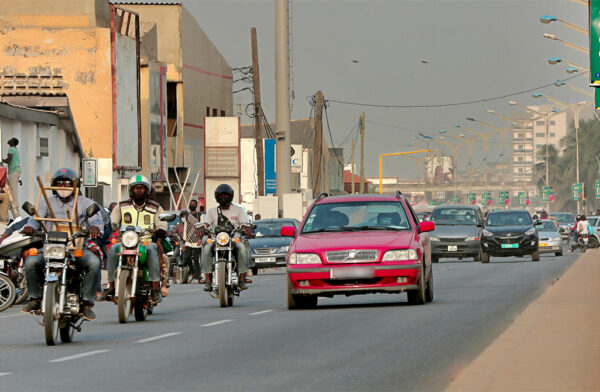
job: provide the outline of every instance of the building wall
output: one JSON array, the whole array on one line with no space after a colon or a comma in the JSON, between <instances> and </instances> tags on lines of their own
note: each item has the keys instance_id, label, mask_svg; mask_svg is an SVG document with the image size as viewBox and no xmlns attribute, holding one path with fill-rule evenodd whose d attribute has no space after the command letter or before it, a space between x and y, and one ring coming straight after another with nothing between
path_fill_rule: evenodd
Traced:
<instances>
[{"instance_id":1,"label":"building wall","mask_svg":"<svg viewBox=\"0 0 600 392\"><path fill-rule=\"evenodd\" d=\"M14 1L2 0L2 10L0 16L0 24L4 27L48 27L52 28L56 26L78 28L101 27L110 28L110 14L107 0L62 0L58 1L38 0L20 0Z\"/></svg>"}]
</instances>

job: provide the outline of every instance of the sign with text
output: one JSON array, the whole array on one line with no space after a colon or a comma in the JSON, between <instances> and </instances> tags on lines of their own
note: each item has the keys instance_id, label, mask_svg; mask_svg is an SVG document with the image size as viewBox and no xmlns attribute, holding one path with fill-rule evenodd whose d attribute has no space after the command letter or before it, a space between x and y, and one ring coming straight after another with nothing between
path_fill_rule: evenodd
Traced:
<instances>
[{"instance_id":1,"label":"sign with text","mask_svg":"<svg viewBox=\"0 0 600 392\"><path fill-rule=\"evenodd\" d=\"M572 200L581 200L583 191L583 187L582 183L574 183L576 184L572 184Z\"/></svg>"},{"instance_id":2,"label":"sign with text","mask_svg":"<svg viewBox=\"0 0 600 392\"><path fill-rule=\"evenodd\" d=\"M205 147L205 167L206 165L205 173L206 177L239 177L239 162L238 147Z\"/></svg>"},{"instance_id":3,"label":"sign with text","mask_svg":"<svg viewBox=\"0 0 600 392\"><path fill-rule=\"evenodd\" d=\"M300 173L302 172L303 160L303 146L300 144L294 144L292 145L291 146L291 172L294 173Z\"/></svg>"},{"instance_id":4,"label":"sign with text","mask_svg":"<svg viewBox=\"0 0 600 392\"><path fill-rule=\"evenodd\" d=\"M274 194L276 193L276 176L275 163L276 139L264 139L264 158L265 180L265 195Z\"/></svg>"},{"instance_id":5,"label":"sign with text","mask_svg":"<svg viewBox=\"0 0 600 392\"><path fill-rule=\"evenodd\" d=\"M588 8L589 12L589 36L590 44L589 48L590 70L590 86L596 87L600 87L600 0L589 0Z\"/></svg>"},{"instance_id":6,"label":"sign with text","mask_svg":"<svg viewBox=\"0 0 600 392\"><path fill-rule=\"evenodd\" d=\"M553 192L552 187L546 186L542 188L542 201L547 202L553 201L554 200L553 196Z\"/></svg>"},{"instance_id":7,"label":"sign with text","mask_svg":"<svg viewBox=\"0 0 600 392\"><path fill-rule=\"evenodd\" d=\"M239 203L241 199L240 194L240 121L238 117L204 117L204 191L206 195L211 195L211 188L221 183L227 183L234 187L235 193L234 202ZM215 205L213 197L206 197L206 209L210 208ZM193 172L199 168L191 168Z\"/></svg>"},{"instance_id":8,"label":"sign with text","mask_svg":"<svg viewBox=\"0 0 600 392\"><path fill-rule=\"evenodd\" d=\"M98 169L97 159L93 158L85 158L82 160L83 172L83 187L97 187L98 173L97 167Z\"/></svg>"}]
</instances>

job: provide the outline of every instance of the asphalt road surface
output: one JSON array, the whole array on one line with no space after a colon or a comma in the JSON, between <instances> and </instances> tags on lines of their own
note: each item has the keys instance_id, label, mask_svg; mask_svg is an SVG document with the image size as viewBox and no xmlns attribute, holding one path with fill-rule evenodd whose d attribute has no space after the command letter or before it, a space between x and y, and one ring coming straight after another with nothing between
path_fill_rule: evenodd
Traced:
<instances>
[{"instance_id":1,"label":"asphalt road surface","mask_svg":"<svg viewBox=\"0 0 600 392\"><path fill-rule=\"evenodd\" d=\"M490 264L444 259L434 266L434 303L420 306L408 306L405 294L381 294L346 297L320 298L318 309L291 311L285 309L285 276L281 270L254 276L254 282L231 308L222 308L196 284L172 285L169 296L145 322L117 323L117 307L111 303L96 303L96 321L84 323L83 331L75 335L74 343L47 347L44 342L43 330L30 315L21 314L17 306L0 313L0 391L58 390L63 391L161 391L168 390L225 391L239 390L262 391L332 391L441 390L508 326L525 307L563 274L580 253L566 253L561 257L542 255L540 262L531 262L529 258L492 258Z\"/></svg>"}]
</instances>

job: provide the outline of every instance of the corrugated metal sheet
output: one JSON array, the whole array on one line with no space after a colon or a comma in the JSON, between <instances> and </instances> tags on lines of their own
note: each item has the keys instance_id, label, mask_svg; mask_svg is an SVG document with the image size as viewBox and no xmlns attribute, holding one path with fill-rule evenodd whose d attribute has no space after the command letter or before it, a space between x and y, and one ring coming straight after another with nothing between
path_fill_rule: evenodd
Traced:
<instances>
[{"instance_id":1,"label":"corrugated metal sheet","mask_svg":"<svg viewBox=\"0 0 600 392\"><path fill-rule=\"evenodd\" d=\"M66 95L64 91L27 91L5 90L0 90L0 96L51 96L55 97L56 96L61 96L65 97Z\"/></svg>"},{"instance_id":2,"label":"corrugated metal sheet","mask_svg":"<svg viewBox=\"0 0 600 392\"><path fill-rule=\"evenodd\" d=\"M114 4L143 5L182 5L182 0L149 0L145 1L141 0L110 0L110 4Z\"/></svg>"}]
</instances>

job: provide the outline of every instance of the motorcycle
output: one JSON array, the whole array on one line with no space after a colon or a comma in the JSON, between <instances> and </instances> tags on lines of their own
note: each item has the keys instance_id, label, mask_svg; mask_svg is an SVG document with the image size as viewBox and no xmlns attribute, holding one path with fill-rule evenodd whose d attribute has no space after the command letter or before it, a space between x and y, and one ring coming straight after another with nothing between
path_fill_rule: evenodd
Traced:
<instances>
[{"instance_id":1,"label":"motorcycle","mask_svg":"<svg viewBox=\"0 0 600 392\"><path fill-rule=\"evenodd\" d=\"M580 234L577 238L577 242L572 243L572 252L576 249L581 249L585 253L587 249L598 248L600 244L600 240L596 234Z\"/></svg>"},{"instance_id":2,"label":"motorcycle","mask_svg":"<svg viewBox=\"0 0 600 392\"><path fill-rule=\"evenodd\" d=\"M5 239L0 246L0 273L9 278L15 289L15 294L13 302L7 306L20 304L26 300L28 296L28 292L26 284L25 269L25 259L22 255L24 250L34 247L37 249L43 246L43 238L35 236L25 236L20 233L16 232L13 235ZM3 308L5 295L0 295L0 311L4 310Z\"/></svg>"},{"instance_id":3,"label":"motorcycle","mask_svg":"<svg viewBox=\"0 0 600 392\"><path fill-rule=\"evenodd\" d=\"M82 310L83 282L83 274L76 269L77 257L81 257L83 251L75 248L77 240L87 237L89 233L85 228L69 237L68 233L59 231L39 232L35 235L44 235L42 252L45 260L45 282L43 288L43 299L40 310L32 313L38 323L44 327L46 344L50 346L55 345L58 341L58 335L63 343L68 343L73 341L75 331L81 332L81 327L84 321ZM94 204L86 209L86 217L91 217L99 211L99 207ZM30 215L35 215L35 207L26 201L22 208ZM38 249L34 247L29 250L30 256L37 255ZM41 316L42 321L38 320L37 315Z\"/></svg>"},{"instance_id":4,"label":"motorcycle","mask_svg":"<svg viewBox=\"0 0 600 392\"><path fill-rule=\"evenodd\" d=\"M11 306L14 303L16 295L16 291L15 287L10 278L6 275L4 271L0 271L0 312L5 310ZM0 260L0 264L4 262Z\"/></svg>"},{"instance_id":5,"label":"motorcycle","mask_svg":"<svg viewBox=\"0 0 600 392\"><path fill-rule=\"evenodd\" d=\"M145 321L148 314L152 314L157 304L152 298L152 285L148 278L146 246L148 242L139 240L143 237L154 233L153 229L142 230L139 226L121 226L119 231L121 243L112 246L119 246L118 254L119 260L115 280L116 284L114 300L118 308L118 319L120 323L127 323L131 313L134 313L135 321ZM160 214L159 220L169 222L176 218L176 214Z\"/></svg>"},{"instance_id":6,"label":"motorcycle","mask_svg":"<svg viewBox=\"0 0 600 392\"><path fill-rule=\"evenodd\" d=\"M253 229L257 226L249 223L243 223L236 229L231 226L215 226L213 229L205 228L204 234L208 236L207 240L207 244L213 244L212 251L214 256L213 261L213 287L209 295L214 298L218 298L221 307L233 306L234 300L234 296L239 296L241 291L239 287L239 276L237 262L233 243L237 243L245 240L247 229ZM200 229L205 227L203 223L197 223L196 227Z\"/></svg>"}]
</instances>

